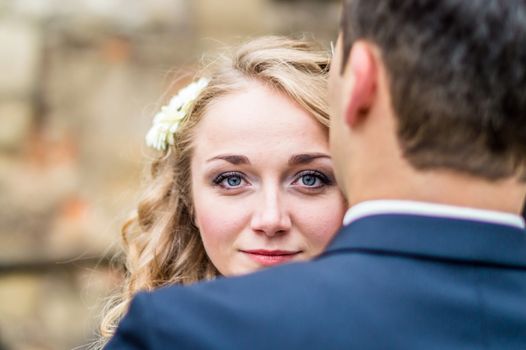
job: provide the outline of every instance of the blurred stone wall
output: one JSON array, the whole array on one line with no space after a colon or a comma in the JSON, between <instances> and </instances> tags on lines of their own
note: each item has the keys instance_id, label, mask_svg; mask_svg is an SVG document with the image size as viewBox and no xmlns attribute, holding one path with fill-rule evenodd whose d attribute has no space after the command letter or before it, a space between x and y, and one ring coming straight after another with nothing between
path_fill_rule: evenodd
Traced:
<instances>
[{"instance_id":1,"label":"blurred stone wall","mask_svg":"<svg viewBox=\"0 0 526 350\"><path fill-rule=\"evenodd\" d=\"M120 225L135 203L142 171L145 164L143 140L153 115L178 77L183 77L180 82L188 81L199 57L224 43L262 34L294 34L310 32L327 47L336 37L339 7L339 1L217 0L0 0L0 349L84 349L95 337L102 301L121 281L120 273L107 262L118 250Z\"/></svg>"}]
</instances>

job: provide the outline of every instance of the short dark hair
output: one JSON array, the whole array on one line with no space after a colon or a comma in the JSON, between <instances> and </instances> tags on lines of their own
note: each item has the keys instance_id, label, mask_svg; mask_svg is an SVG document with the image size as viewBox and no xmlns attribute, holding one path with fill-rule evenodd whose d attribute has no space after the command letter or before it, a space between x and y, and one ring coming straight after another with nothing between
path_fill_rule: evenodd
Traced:
<instances>
[{"instance_id":1,"label":"short dark hair","mask_svg":"<svg viewBox=\"0 0 526 350\"><path fill-rule=\"evenodd\" d=\"M379 47L388 75L392 103L398 122L398 138L405 157L417 169L450 169L493 180L519 175L526 181L526 0L344 0L341 28L343 36L343 56L346 63L353 42L363 38Z\"/></svg>"}]
</instances>

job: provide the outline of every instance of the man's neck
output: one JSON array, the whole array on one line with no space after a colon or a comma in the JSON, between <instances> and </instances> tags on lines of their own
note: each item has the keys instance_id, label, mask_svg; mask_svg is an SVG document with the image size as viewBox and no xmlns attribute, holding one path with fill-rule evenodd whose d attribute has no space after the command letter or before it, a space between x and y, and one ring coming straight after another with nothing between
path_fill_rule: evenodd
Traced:
<instances>
[{"instance_id":1,"label":"man's neck","mask_svg":"<svg viewBox=\"0 0 526 350\"><path fill-rule=\"evenodd\" d=\"M434 170L427 172L421 172L411 171L411 175L407 172L386 172L382 174L390 174L388 179L383 175L371 176L362 179L359 184L350 180L347 187L347 192L350 205L358 204L365 201L382 199L405 200L426 202L472 208L491 210L516 214L520 214L523 207L526 191L526 184L520 184L516 180L511 179L494 182L465 175L451 172Z\"/></svg>"}]
</instances>

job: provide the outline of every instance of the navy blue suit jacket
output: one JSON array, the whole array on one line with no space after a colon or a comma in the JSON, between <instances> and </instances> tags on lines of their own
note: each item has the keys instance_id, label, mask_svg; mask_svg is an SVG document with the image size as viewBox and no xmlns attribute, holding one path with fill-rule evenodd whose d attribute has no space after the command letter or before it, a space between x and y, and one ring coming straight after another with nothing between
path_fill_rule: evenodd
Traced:
<instances>
[{"instance_id":1,"label":"navy blue suit jacket","mask_svg":"<svg viewBox=\"0 0 526 350\"><path fill-rule=\"evenodd\" d=\"M151 293L137 295L107 349L380 349L500 349L526 349L526 234L524 230L507 226L463 220L406 215L377 215L360 219L343 228L324 254L312 262L288 264L242 277L225 278L188 287L166 287Z\"/></svg>"}]
</instances>

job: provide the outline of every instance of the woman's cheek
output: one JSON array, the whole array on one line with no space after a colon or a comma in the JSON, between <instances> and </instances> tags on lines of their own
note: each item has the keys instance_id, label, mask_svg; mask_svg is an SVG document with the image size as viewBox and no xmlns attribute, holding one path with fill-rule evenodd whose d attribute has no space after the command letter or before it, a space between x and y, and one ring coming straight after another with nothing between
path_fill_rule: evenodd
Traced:
<instances>
[{"instance_id":1,"label":"woman's cheek","mask_svg":"<svg viewBox=\"0 0 526 350\"><path fill-rule=\"evenodd\" d=\"M199 229L204 243L211 242L209 243L222 242L225 238L225 231L228 232L228 228L227 227L229 223L228 220L224 216L218 215L219 213L215 210L208 211L204 210L197 215L199 224Z\"/></svg>"},{"instance_id":2,"label":"woman's cheek","mask_svg":"<svg viewBox=\"0 0 526 350\"><path fill-rule=\"evenodd\" d=\"M241 221L243 213L239 208L234 208L219 201L211 201L214 203L208 203L196 208L196 217L203 243L207 252L211 259L215 258L234 248L235 241L243 229Z\"/></svg>"},{"instance_id":3,"label":"woman's cheek","mask_svg":"<svg viewBox=\"0 0 526 350\"><path fill-rule=\"evenodd\" d=\"M345 213L345 205L338 195L310 206L303 208L301 219L303 221L301 231L308 242L308 245L313 248L315 254L321 252L332 239L342 224L343 217Z\"/></svg>"}]
</instances>

